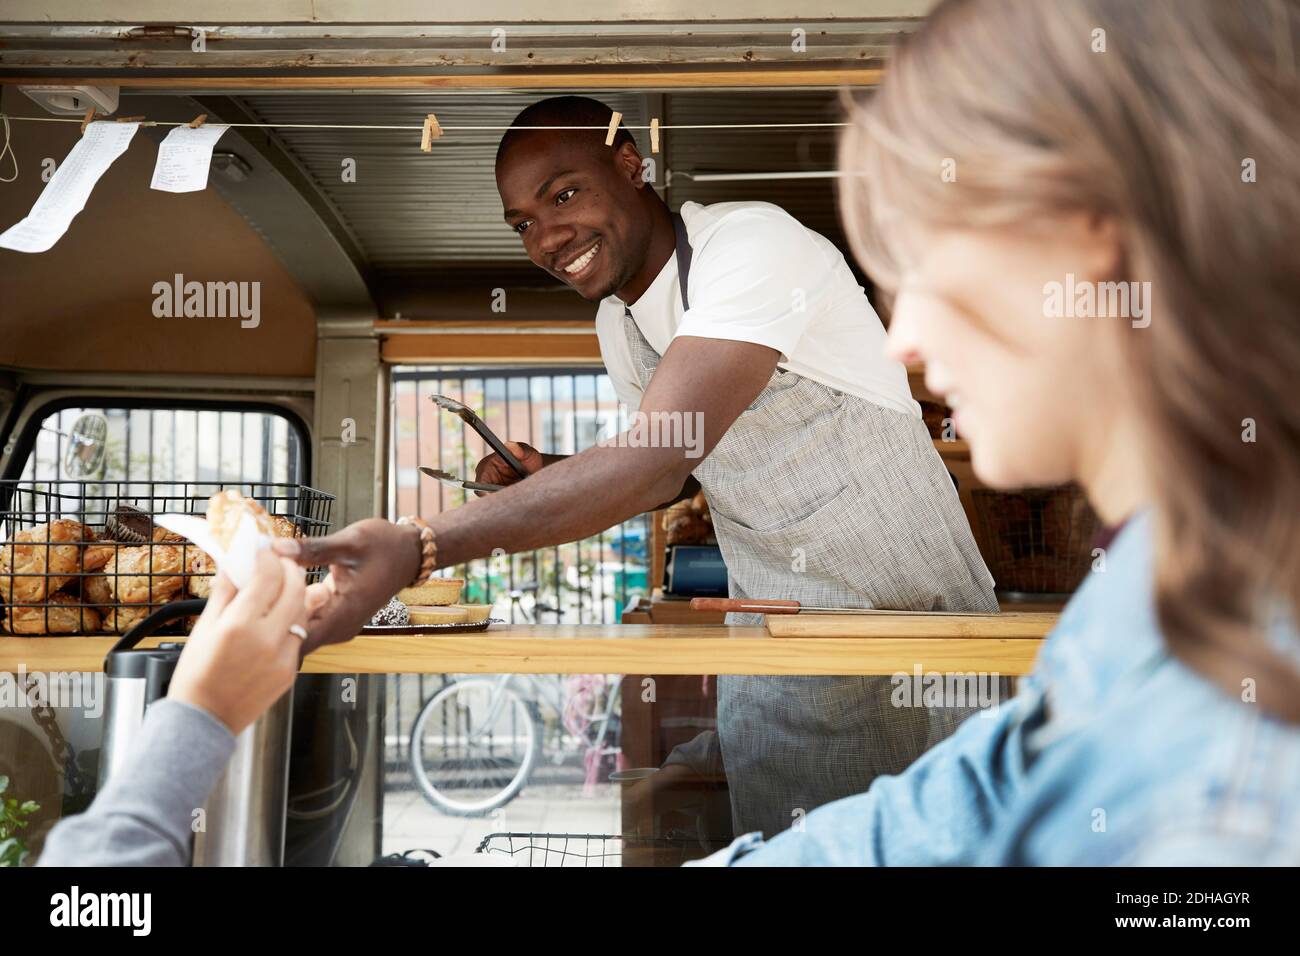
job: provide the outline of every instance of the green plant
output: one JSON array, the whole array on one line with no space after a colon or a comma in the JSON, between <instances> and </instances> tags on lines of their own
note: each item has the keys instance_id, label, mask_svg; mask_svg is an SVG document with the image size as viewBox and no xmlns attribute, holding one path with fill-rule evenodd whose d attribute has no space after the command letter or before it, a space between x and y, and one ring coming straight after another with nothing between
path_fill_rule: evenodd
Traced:
<instances>
[{"instance_id":1,"label":"green plant","mask_svg":"<svg viewBox=\"0 0 1300 956\"><path fill-rule=\"evenodd\" d=\"M30 853L19 832L30 823L26 818L40 809L39 804L31 800L20 802L15 798L4 796L10 781L8 776L0 775L0 867L20 867Z\"/></svg>"}]
</instances>

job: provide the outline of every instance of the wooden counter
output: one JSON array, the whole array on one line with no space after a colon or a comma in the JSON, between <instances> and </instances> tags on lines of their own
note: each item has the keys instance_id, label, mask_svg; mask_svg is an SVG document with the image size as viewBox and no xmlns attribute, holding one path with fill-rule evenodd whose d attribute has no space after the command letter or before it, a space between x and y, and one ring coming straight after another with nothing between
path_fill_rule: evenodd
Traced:
<instances>
[{"instance_id":1,"label":"wooden counter","mask_svg":"<svg viewBox=\"0 0 1300 956\"><path fill-rule=\"evenodd\" d=\"M812 675L891 674L900 672L963 671L1020 675L1030 671L1041 641L1034 638L993 637L976 634L960 637L895 637L773 638L764 627L611 624L568 626L527 625L495 626L488 632L441 636L359 637L347 643L319 649L304 661L304 673L544 673ZM4 638L0 638L0 671L99 671L114 637ZM145 646L167 638L146 640Z\"/></svg>"}]
</instances>

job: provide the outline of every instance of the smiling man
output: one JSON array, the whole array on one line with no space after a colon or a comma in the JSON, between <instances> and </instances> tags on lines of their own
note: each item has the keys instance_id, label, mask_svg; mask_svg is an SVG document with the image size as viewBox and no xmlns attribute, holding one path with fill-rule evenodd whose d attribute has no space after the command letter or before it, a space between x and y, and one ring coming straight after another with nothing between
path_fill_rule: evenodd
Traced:
<instances>
[{"instance_id":1,"label":"smiling man","mask_svg":"<svg viewBox=\"0 0 1300 956\"><path fill-rule=\"evenodd\" d=\"M604 145L611 109L583 96L541 100L520 114L500 144L495 169L506 222L518 233L532 261L598 305L595 326L606 367L621 400L644 415L691 416L704 425L698 448L631 442L601 444L566 459L515 446L531 476L519 482L495 455L481 461L477 477L511 487L406 527L372 518L330 537L281 544L307 564L330 563L332 599L312 623L308 646L350 638L375 609L415 577L502 549L518 552L579 539L703 488L729 572L731 597L792 598L807 604L925 610L997 610L991 578L978 553L954 489L911 397L904 367L883 355L884 329L838 249L774 205L758 202L687 204L675 216L642 175L643 158L626 129ZM669 763L720 756L730 787L734 830L777 833L822 803L864 791L877 775L898 772L954 728L969 710L891 707L889 677L766 677L720 676L718 731ZM761 615L732 615L729 624L761 624Z\"/></svg>"}]
</instances>

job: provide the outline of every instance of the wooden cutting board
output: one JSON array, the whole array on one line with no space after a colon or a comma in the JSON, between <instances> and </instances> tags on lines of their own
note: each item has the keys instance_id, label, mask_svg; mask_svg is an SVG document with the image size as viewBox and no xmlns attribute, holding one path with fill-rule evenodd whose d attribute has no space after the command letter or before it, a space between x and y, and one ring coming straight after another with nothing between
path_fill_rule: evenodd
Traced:
<instances>
[{"instance_id":1,"label":"wooden cutting board","mask_svg":"<svg viewBox=\"0 0 1300 956\"><path fill-rule=\"evenodd\" d=\"M799 637L990 638L1042 639L1054 627L1059 615L1051 612L1007 612L994 615L908 614L891 615L887 614L854 615L844 614L818 614L766 615L767 628L773 637Z\"/></svg>"}]
</instances>

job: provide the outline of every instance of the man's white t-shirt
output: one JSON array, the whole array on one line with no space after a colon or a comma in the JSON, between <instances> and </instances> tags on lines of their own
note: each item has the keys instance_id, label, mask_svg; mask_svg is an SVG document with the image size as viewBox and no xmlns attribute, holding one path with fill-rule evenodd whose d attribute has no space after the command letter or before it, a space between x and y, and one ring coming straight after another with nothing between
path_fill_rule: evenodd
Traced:
<instances>
[{"instance_id":1,"label":"man's white t-shirt","mask_svg":"<svg viewBox=\"0 0 1300 956\"><path fill-rule=\"evenodd\" d=\"M689 311L683 313L676 256L671 257L643 295L629 308L643 336L661 356L676 336L692 336L752 342L780 351L779 367L885 407L920 417L920 408L911 396L905 367L884 354L886 333L881 322L838 249L821 235L807 228L781 208L766 202L731 202L706 205L687 201L680 209L692 249L688 284ZM631 411L639 408L642 392L623 325L625 303L616 296L608 296L598 305L596 328L602 356L617 395Z\"/></svg>"}]
</instances>

